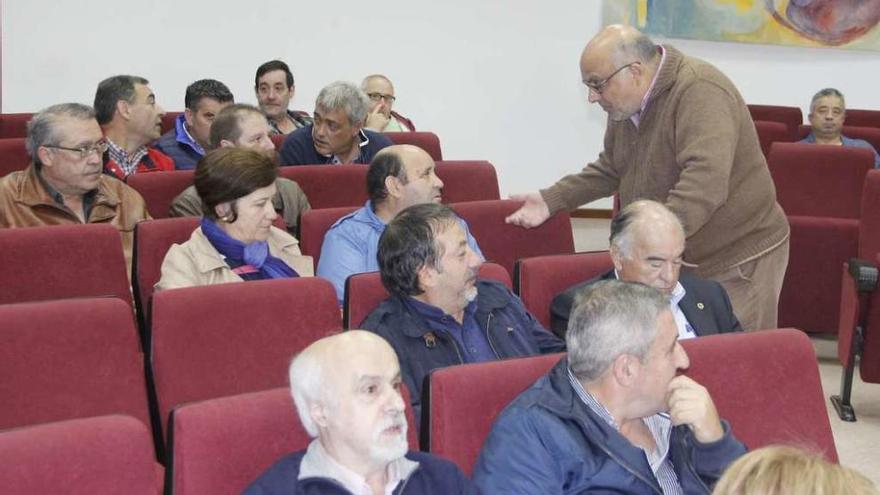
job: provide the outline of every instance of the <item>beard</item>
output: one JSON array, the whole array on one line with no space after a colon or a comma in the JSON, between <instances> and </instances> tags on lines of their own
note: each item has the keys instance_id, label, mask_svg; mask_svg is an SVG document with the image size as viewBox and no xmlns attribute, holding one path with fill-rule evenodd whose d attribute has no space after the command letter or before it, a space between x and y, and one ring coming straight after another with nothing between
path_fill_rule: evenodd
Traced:
<instances>
[{"instance_id":1,"label":"beard","mask_svg":"<svg viewBox=\"0 0 880 495\"><path fill-rule=\"evenodd\" d=\"M373 460L382 463L389 463L402 457L407 453L408 449L407 433L408 427L405 415L403 412L389 417L378 426L373 436L373 442L368 453ZM386 430L394 427L399 428L398 432L394 434L386 432Z\"/></svg>"}]
</instances>

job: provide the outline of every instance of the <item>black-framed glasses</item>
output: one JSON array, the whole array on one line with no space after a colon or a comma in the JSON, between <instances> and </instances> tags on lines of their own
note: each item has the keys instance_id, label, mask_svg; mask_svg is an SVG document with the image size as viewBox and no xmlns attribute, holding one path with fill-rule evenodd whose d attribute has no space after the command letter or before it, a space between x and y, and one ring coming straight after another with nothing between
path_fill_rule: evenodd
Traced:
<instances>
[{"instance_id":1,"label":"black-framed glasses","mask_svg":"<svg viewBox=\"0 0 880 495\"><path fill-rule=\"evenodd\" d=\"M584 81L585 86L587 86L591 90L600 95L601 95L606 88L607 85L613 77L623 70L639 62L635 61L622 66L616 70L610 75L604 79L599 81L594 82L590 82Z\"/></svg>"},{"instance_id":2,"label":"black-framed glasses","mask_svg":"<svg viewBox=\"0 0 880 495\"><path fill-rule=\"evenodd\" d=\"M79 158L83 160L89 157L93 153L97 153L98 156L102 156L107 150L109 146L107 140L103 139L91 145L79 147L66 147L58 145L43 145L44 148L57 149L79 153Z\"/></svg>"},{"instance_id":3,"label":"black-framed glasses","mask_svg":"<svg viewBox=\"0 0 880 495\"><path fill-rule=\"evenodd\" d=\"M374 102L378 102L383 99L389 103L393 103L396 101L396 97L392 95L377 93L368 93L367 95L370 99L370 100Z\"/></svg>"}]
</instances>

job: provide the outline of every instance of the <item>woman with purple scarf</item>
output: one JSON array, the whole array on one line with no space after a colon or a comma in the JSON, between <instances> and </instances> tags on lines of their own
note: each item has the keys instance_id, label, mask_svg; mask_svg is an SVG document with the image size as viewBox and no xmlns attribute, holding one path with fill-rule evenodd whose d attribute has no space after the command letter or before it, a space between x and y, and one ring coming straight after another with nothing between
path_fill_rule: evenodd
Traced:
<instances>
[{"instance_id":1,"label":"woman with purple scarf","mask_svg":"<svg viewBox=\"0 0 880 495\"><path fill-rule=\"evenodd\" d=\"M272 200L276 191L275 180L278 174L278 167L272 160L257 152L242 148L219 148L210 152L198 162L193 183L202 201L203 213L201 224L185 243L172 245L163 261L160 281L155 285L155 290L221 283L314 275L312 257L301 255L297 239L272 224L279 215L274 209Z\"/></svg>"}]
</instances>

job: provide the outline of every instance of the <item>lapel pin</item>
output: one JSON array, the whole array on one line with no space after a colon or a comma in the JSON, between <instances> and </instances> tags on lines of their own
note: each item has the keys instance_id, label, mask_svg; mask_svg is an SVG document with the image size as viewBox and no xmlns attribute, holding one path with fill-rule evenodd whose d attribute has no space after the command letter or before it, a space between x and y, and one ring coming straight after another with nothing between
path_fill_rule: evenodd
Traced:
<instances>
[{"instance_id":1,"label":"lapel pin","mask_svg":"<svg viewBox=\"0 0 880 495\"><path fill-rule=\"evenodd\" d=\"M702 310L706 307L705 306L702 302L698 302L697 304L697 308L701 310Z\"/></svg>"}]
</instances>

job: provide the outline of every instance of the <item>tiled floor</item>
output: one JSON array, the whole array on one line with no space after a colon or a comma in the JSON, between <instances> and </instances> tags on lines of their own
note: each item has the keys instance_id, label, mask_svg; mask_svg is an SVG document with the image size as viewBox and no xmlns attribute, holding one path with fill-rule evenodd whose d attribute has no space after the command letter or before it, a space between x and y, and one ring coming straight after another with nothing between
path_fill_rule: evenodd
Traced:
<instances>
[{"instance_id":1,"label":"tiled floor","mask_svg":"<svg viewBox=\"0 0 880 495\"><path fill-rule=\"evenodd\" d=\"M841 371L841 367L836 358L837 346L836 340L816 337L812 339L817 351L819 370L830 421L838 453L842 464L860 471L880 486L880 384L864 384L856 374L852 396L852 402L856 412L857 421L852 423L845 422L839 419L827 397L839 393ZM576 251L607 250L610 221L606 220L580 219L572 219Z\"/></svg>"}]
</instances>

